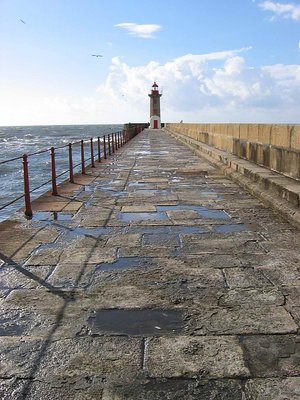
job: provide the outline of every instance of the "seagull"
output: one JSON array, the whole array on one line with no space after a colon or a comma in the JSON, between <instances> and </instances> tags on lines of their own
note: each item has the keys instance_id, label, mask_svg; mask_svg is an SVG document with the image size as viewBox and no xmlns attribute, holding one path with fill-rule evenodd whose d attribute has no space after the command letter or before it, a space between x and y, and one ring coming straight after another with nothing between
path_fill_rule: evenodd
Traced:
<instances>
[{"instance_id":1,"label":"seagull","mask_svg":"<svg viewBox=\"0 0 300 400\"><path fill-rule=\"evenodd\" d=\"M96 57L103 57L103 55L98 54L94 54L91 56Z\"/></svg>"},{"instance_id":2,"label":"seagull","mask_svg":"<svg viewBox=\"0 0 300 400\"><path fill-rule=\"evenodd\" d=\"M20 19L20 20L23 24L27 24L26 23L24 20Z\"/></svg>"}]
</instances>

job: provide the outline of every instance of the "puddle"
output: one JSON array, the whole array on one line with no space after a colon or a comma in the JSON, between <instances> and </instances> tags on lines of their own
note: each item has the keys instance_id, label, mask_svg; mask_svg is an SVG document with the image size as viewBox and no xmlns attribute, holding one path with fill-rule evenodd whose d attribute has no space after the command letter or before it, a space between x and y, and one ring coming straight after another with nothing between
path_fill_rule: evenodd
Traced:
<instances>
[{"instance_id":1,"label":"puddle","mask_svg":"<svg viewBox=\"0 0 300 400\"><path fill-rule=\"evenodd\" d=\"M133 181L134 182L129 182L128 185L129 187L143 185L149 184L145 182Z\"/></svg>"},{"instance_id":2,"label":"puddle","mask_svg":"<svg viewBox=\"0 0 300 400\"><path fill-rule=\"evenodd\" d=\"M112 191L110 194L110 196L115 197L127 196L128 194L128 192L122 191Z\"/></svg>"},{"instance_id":3,"label":"puddle","mask_svg":"<svg viewBox=\"0 0 300 400\"><path fill-rule=\"evenodd\" d=\"M94 192L95 190L95 186L83 186L82 191L85 192Z\"/></svg>"},{"instance_id":4,"label":"puddle","mask_svg":"<svg viewBox=\"0 0 300 400\"><path fill-rule=\"evenodd\" d=\"M96 310L88 319L88 323L92 335L126 335L149 336L159 336L168 333L179 333L184 330L185 325L183 319L183 310L147 309L129 309L127 310L121 309Z\"/></svg>"},{"instance_id":5,"label":"puddle","mask_svg":"<svg viewBox=\"0 0 300 400\"><path fill-rule=\"evenodd\" d=\"M225 211L221 210L210 210L209 209L205 210L199 211L199 213L202 217L210 219L231 219L230 217Z\"/></svg>"},{"instance_id":6,"label":"puddle","mask_svg":"<svg viewBox=\"0 0 300 400\"><path fill-rule=\"evenodd\" d=\"M210 209L206 207L202 206L192 205L175 205L173 206L157 206L157 211L160 212L164 211L183 210L192 210L198 212L199 215L205 218L214 219L230 219L230 217L226 212L222 210Z\"/></svg>"},{"instance_id":7,"label":"puddle","mask_svg":"<svg viewBox=\"0 0 300 400\"><path fill-rule=\"evenodd\" d=\"M166 220L168 219L167 215L163 212L143 212L137 213L132 212L130 213L119 213L118 215L118 219L125 222L138 221L143 221L148 220L152 221L159 220Z\"/></svg>"},{"instance_id":8,"label":"puddle","mask_svg":"<svg viewBox=\"0 0 300 400\"><path fill-rule=\"evenodd\" d=\"M137 151L136 154L139 155L150 155L151 153L151 151L147 151L146 150L142 151Z\"/></svg>"},{"instance_id":9,"label":"puddle","mask_svg":"<svg viewBox=\"0 0 300 400\"><path fill-rule=\"evenodd\" d=\"M133 191L135 192L133 193L149 193L161 195L168 195L172 193L172 190L168 189L170 190L149 189L137 189Z\"/></svg>"},{"instance_id":10,"label":"puddle","mask_svg":"<svg viewBox=\"0 0 300 400\"><path fill-rule=\"evenodd\" d=\"M152 265L151 262L152 259L149 257L122 257L120 258L114 262L110 263L102 263L96 266L96 271L104 271L118 269L127 269L141 267L148 267Z\"/></svg>"},{"instance_id":11,"label":"puddle","mask_svg":"<svg viewBox=\"0 0 300 400\"><path fill-rule=\"evenodd\" d=\"M243 224L230 224L226 225L226 224L224 225L219 225L214 227L214 232L219 233L228 233L245 231L246 230L245 227L247 227Z\"/></svg>"},{"instance_id":12,"label":"puddle","mask_svg":"<svg viewBox=\"0 0 300 400\"><path fill-rule=\"evenodd\" d=\"M61 212L51 212L37 211L39 212L34 212L33 215L32 220L43 221L69 221L73 219L74 214L67 213Z\"/></svg>"}]
</instances>

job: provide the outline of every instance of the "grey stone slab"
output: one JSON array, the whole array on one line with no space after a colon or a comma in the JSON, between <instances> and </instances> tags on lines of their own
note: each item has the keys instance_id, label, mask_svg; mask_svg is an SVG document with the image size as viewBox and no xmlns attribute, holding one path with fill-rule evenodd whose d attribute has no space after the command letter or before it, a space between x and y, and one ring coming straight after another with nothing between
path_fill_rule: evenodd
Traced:
<instances>
[{"instance_id":1,"label":"grey stone slab","mask_svg":"<svg viewBox=\"0 0 300 400\"><path fill-rule=\"evenodd\" d=\"M71 264L75 265L77 264L81 265L94 264L98 264L102 262L111 262L116 259L116 255L117 249L114 247L105 247L100 244L98 246L88 247L79 247L81 248L73 247L69 247L63 251L60 257L59 264Z\"/></svg>"},{"instance_id":2,"label":"grey stone slab","mask_svg":"<svg viewBox=\"0 0 300 400\"><path fill-rule=\"evenodd\" d=\"M40 286L41 282L49 275L52 270L52 266L38 266L38 267L16 265L16 266L4 266L0 272L0 288L4 290L7 289L11 290L19 288L34 288Z\"/></svg>"},{"instance_id":3,"label":"grey stone slab","mask_svg":"<svg viewBox=\"0 0 300 400\"><path fill-rule=\"evenodd\" d=\"M228 284L230 288L251 288L264 287L273 286L273 285L262 272L258 269L253 268L228 268L224 269L224 273Z\"/></svg>"},{"instance_id":4,"label":"grey stone slab","mask_svg":"<svg viewBox=\"0 0 300 400\"><path fill-rule=\"evenodd\" d=\"M137 338L121 337L80 337L72 339L60 340L48 344L46 353L40 361L38 369L36 373L36 378L48 381L71 378L81 379L85 377L94 377L100 379L106 378L111 382L117 382L120 384L129 383L138 372L141 364L141 340Z\"/></svg>"},{"instance_id":5,"label":"grey stone slab","mask_svg":"<svg viewBox=\"0 0 300 400\"><path fill-rule=\"evenodd\" d=\"M244 349L247 363L253 377L275 377L296 376L300 374L300 338L296 335L258 335L254 336L245 336L241 337L241 343Z\"/></svg>"},{"instance_id":6,"label":"grey stone slab","mask_svg":"<svg viewBox=\"0 0 300 400\"><path fill-rule=\"evenodd\" d=\"M110 235L107 241L107 246L116 247L137 247L141 244L142 236L141 234L135 233L128 233L124 234Z\"/></svg>"},{"instance_id":7,"label":"grey stone slab","mask_svg":"<svg viewBox=\"0 0 300 400\"><path fill-rule=\"evenodd\" d=\"M252 379L246 382L245 390L246 396L246 400L251 400L255 399L260 400L299 400L300 396L300 377L290 377L288 378L256 379Z\"/></svg>"},{"instance_id":8,"label":"grey stone slab","mask_svg":"<svg viewBox=\"0 0 300 400\"><path fill-rule=\"evenodd\" d=\"M212 378L246 377L249 376L249 371L244 362L242 350L237 339L231 336L215 337L194 337L178 336L180 337L168 338L164 337L147 340L145 359L145 368L151 377L160 377L169 378L206 376Z\"/></svg>"},{"instance_id":9,"label":"grey stone slab","mask_svg":"<svg viewBox=\"0 0 300 400\"><path fill-rule=\"evenodd\" d=\"M95 306L99 308L133 308L156 307L170 307L170 301L164 292L158 288L154 290L142 284L136 285L133 283L119 283L103 285L103 279L100 277L96 277L90 286L88 292L91 299L87 301L91 310Z\"/></svg>"},{"instance_id":10,"label":"grey stone slab","mask_svg":"<svg viewBox=\"0 0 300 400\"><path fill-rule=\"evenodd\" d=\"M183 246L181 250L181 255L199 254L199 255L208 253L215 254L235 254L235 250L236 246L232 239L228 239L224 238L225 239L199 240L196 242L192 241L192 242L186 241L188 242L183 242Z\"/></svg>"},{"instance_id":11,"label":"grey stone slab","mask_svg":"<svg viewBox=\"0 0 300 400\"><path fill-rule=\"evenodd\" d=\"M44 265L56 265L58 262L61 254L63 250L62 248L49 248L42 250L38 250L32 254L32 256L27 260L26 264L29 265L37 265L35 266Z\"/></svg>"},{"instance_id":12,"label":"grey stone slab","mask_svg":"<svg viewBox=\"0 0 300 400\"><path fill-rule=\"evenodd\" d=\"M274 285L279 286L300 286L300 271L299 266L293 266L289 265L281 266L273 266L265 266L259 267L259 271L261 271Z\"/></svg>"},{"instance_id":13,"label":"grey stone slab","mask_svg":"<svg viewBox=\"0 0 300 400\"><path fill-rule=\"evenodd\" d=\"M283 294L276 288L270 287L263 287L261 288L251 288L247 289L239 288L226 291L219 299L219 305L224 307L231 307L244 306L246 305L250 307L261 307L264 305L278 305L276 306L284 305L285 301Z\"/></svg>"},{"instance_id":14,"label":"grey stone slab","mask_svg":"<svg viewBox=\"0 0 300 400\"><path fill-rule=\"evenodd\" d=\"M293 333L297 332L298 327L290 314L281 306L267 306L253 308L246 305L245 307L225 308L211 308L213 309L204 308L201 310L194 310L190 312L191 316L191 328L195 335L199 335L214 334L218 335L223 334L270 334Z\"/></svg>"},{"instance_id":15,"label":"grey stone slab","mask_svg":"<svg viewBox=\"0 0 300 400\"><path fill-rule=\"evenodd\" d=\"M166 247L152 246L148 245L150 246L140 247L122 247L119 251L119 257L134 257L138 256L143 257L173 257L177 255L177 249L174 247L164 246Z\"/></svg>"},{"instance_id":16,"label":"grey stone slab","mask_svg":"<svg viewBox=\"0 0 300 400\"><path fill-rule=\"evenodd\" d=\"M56 288L84 287L85 287L89 284L95 269L95 264L88 264L82 263L82 265L78 264L66 263L59 263L54 269L49 277L46 282Z\"/></svg>"},{"instance_id":17,"label":"grey stone slab","mask_svg":"<svg viewBox=\"0 0 300 400\"><path fill-rule=\"evenodd\" d=\"M30 339L21 339L17 337L7 338L2 337L0 343L0 369L1 379L14 377L23 378L30 378L34 377L37 361L43 351L43 346L45 346L46 342L42 340Z\"/></svg>"}]
</instances>

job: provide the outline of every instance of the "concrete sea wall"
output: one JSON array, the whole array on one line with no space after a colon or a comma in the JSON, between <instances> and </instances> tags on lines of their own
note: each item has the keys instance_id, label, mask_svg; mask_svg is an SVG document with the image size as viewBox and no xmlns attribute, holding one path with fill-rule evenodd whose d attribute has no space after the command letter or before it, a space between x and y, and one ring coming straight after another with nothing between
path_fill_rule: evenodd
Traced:
<instances>
[{"instance_id":1,"label":"concrete sea wall","mask_svg":"<svg viewBox=\"0 0 300 400\"><path fill-rule=\"evenodd\" d=\"M295 179L300 180L300 125L274 124L204 124L182 123L167 123L165 125L168 130L185 135L193 139L260 165Z\"/></svg>"}]
</instances>

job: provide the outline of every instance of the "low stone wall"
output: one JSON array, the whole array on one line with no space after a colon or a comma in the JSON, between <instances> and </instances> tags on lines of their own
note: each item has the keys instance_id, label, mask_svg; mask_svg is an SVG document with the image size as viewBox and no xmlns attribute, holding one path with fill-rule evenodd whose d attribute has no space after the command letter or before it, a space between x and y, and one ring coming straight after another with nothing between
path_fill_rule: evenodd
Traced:
<instances>
[{"instance_id":1,"label":"low stone wall","mask_svg":"<svg viewBox=\"0 0 300 400\"><path fill-rule=\"evenodd\" d=\"M203 124L181 123L166 123L165 126L168 130L186 135L194 139L247 160L266 167L290 177L300 180L300 125L270 124Z\"/></svg>"}]
</instances>

